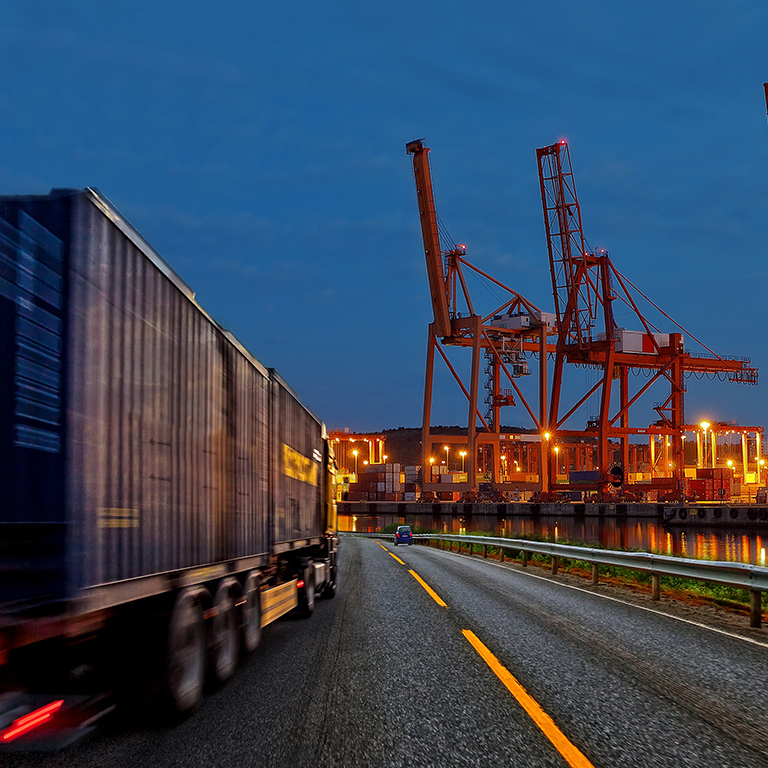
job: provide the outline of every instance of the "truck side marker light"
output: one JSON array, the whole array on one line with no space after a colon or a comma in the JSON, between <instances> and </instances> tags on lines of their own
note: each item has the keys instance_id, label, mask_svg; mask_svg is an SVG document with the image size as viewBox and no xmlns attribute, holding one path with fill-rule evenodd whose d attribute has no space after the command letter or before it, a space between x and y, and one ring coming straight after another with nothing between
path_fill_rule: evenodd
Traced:
<instances>
[{"instance_id":1,"label":"truck side marker light","mask_svg":"<svg viewBox=\"0 0 768 768\"><path fill-rule=\"evenodd\" d=\"M51 719L56 712L60 709L63 704L63 700L57 700L22 717L15 720L11 726L3 732L1 738L3 742L9 742L13 740L24 733L28 732Z\"/></svg>"}]
</instances>

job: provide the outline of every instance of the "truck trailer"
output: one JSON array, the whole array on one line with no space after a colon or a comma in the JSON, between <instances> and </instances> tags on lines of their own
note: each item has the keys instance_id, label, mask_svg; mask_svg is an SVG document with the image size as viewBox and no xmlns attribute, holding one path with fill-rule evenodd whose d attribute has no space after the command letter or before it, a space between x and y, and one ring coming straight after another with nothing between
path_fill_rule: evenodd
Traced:
<instances>
[{"instance_id":1,"label":"truck trailer","mask_svg":"<svg viewBox=\"0 0 768 768\"><path fill-rule=\"evenodd\" d=\"M116 687L137 678L174 712L185 716L200 703L206 684L221 684L233 674L241 656L257 648L263 627L291 610L310 617L316 596L333 597L336 589L338 543L334 494L335 461L323 423L310 412L276 371L264 367L196 302L194 293L97 189L53 189L48 195L0 197L0 462L3 478L0 499L0 745L28 737L40 717L47 729L67 711L67 692ZM52 689L66 695L49 701Z\"/></svg>"}]
</instances>

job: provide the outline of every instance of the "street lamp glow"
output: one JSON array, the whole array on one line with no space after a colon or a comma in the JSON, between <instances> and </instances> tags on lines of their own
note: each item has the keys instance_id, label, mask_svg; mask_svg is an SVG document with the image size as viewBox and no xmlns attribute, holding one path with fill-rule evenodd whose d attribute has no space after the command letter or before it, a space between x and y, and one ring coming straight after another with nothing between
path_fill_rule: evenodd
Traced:
<instances>
[{"instance_id":1,"label":"street lamp glow","mask_svg":"<svg viewBox=\"0 0 768 768\"><path fill-rule=\"evenodd\" d=\"M462 474L465 470L465 457L468 453L465 451L460 451L459 453L462 459Z\"/></svg>"},{"instance_id":2,"label":"street lamp glow","mask_svg":"<svg viewBox=\"0 0 768 768\"><path fill-rule=\"evenodd\" d=\"M705 432L709 429L710 425L710 423L706 421L702 421L700 424L701 429Z\"/></svg>"},{"instance_id":3,"label":"street lamp glow","mask_svg":"<svg viewBox=\"0 0 768 768\"><path fill-rule=\"evenodd\" d=\"M359 473L358 472L358 450L354 449L352 452L354 456L355 466L355 474Z\"/></svg>"},{"instance_id":4,"label":"street lamp glow","mask_svg":"<svg viewBox=\"0 0 768 768\"><path fill-rule=\"evenodd\" d=\"M445 445L447 446L444 446L444 449L446 453L446 469L448 469L448 464L449 450L449 446Z\"/></svg>"}]
</instances>

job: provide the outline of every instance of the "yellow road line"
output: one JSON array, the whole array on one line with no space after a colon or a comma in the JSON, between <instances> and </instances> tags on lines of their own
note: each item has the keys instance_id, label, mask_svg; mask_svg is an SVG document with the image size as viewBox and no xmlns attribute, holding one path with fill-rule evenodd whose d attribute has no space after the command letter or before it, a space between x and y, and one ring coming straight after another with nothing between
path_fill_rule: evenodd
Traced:
<instances>
[{"instance_id":1,"label":"yellow road line","mask_svg":"<svg viewBox=\"0 0 768 768\"><path fill-rule=\"evenodd\" d=\"M462 630L464 635L483 659L514 696L523 708L552 743L572 768L594 768L593 764L567 738L559 729L551 718L525 690L520 684L477 637L471 630Z\"/></svg>"},{"instance_id":2,"label":"yellow road line","mask_svg":"<svg viewBox=\"0 0 768 768\"><path fill-rule=\"evenodd\" d=\"M404 561L403 561L398 557L391 552L388 552L396 561L403 565L405 565Z\"/></svg>"},{"instance_id":3,"label":"yellow road line","mask_svg":"<svg viewBox=\"0 0 768 768\"><path fill-rule=\"evenodd\" d=\"M413 570L409 570L409 572L421 585L427 592L440 606L444 607L448 607L447 605L417 573Z\"/></svg>"}]
</instances>

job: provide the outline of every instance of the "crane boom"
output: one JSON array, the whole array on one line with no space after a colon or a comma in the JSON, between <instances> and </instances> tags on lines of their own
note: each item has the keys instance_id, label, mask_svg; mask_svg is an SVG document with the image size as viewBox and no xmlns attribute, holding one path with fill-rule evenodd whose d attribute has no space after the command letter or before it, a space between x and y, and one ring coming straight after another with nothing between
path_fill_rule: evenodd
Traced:
<instances>
[{"instance_id":1,"label":"crane boom","mask_svg":"<svg viewBox=\"0 0 768 768\"><path fill-rule=\"evenodd\" d=\"M764 89L765 93L766 105L767 113L768 111L768 83L764 83Z\"/></svg>"},{"instance_id":2,"label":"crane boom","mask_svg":"<svg viewBox=\"0 0 768 768\"><path fill-rule=\"evenodd\" d=\"M413 156L413 162L420 218L434 318L435 334L439 339L451 336L451 323L449 310L448 289L445 275L437 225L437 219L428 156L429 148L425 147L422 140L415 140L406 144L406 152Z\"/></svg>"}]
</instances>

